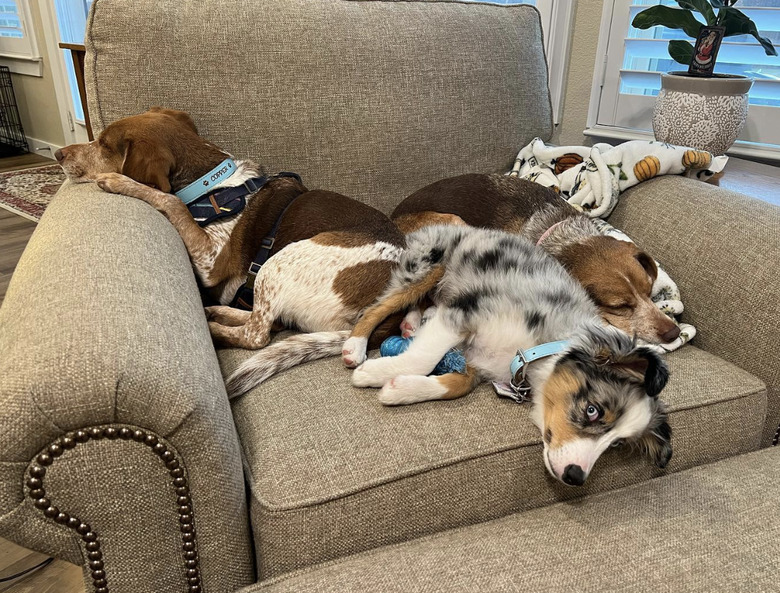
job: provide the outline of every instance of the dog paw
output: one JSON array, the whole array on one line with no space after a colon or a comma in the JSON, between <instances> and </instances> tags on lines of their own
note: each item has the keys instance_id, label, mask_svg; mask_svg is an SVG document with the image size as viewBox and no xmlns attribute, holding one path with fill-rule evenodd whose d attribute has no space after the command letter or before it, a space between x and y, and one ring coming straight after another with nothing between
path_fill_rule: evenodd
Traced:
<instances>
[{"instance_id":1,"label":"dog paw","mask_svg":"<svg viewBox=\"0 0 780 593\"><path fill-rule=\"evenodd\" d=\"M421 325L422 315L419 309L413 309L407 313L400 325L401 333L402 337L406 339L413 337Z\"/></svg>"},{"instance_id":2,"label":"dog paw","mask_svg":"<svg viewBox=\"0 0 780 593\"><path fill-rule=\"evenodd\" d=\"M433 385L430 377L409 375L402 375L392 379L385 384L379 393L378 399L382 404L387 406L412 404L433 399L437 399L431 391Z\"/></svg>"},{"instance_id":3,"label":"dog paw","mask_svg":"<svg viewBox=\"0 0 780 593\"><path fill-rule=\"evenodd\" d=\"M366 359L367 339L360 337L350 337L344 344L342 351L342 358L344 365L348 368L354 368L363 363Z\"/></svg>"},{"instance_id":4,"label":"dog paw","mask_svg":"<svg viewBox=\"0 0 780 593\"><path fill-rule=\"evenodd\" d=\"M112 172L110 173L103 173L96 176L95 181L100 188L105 192L117 194L126 193L128 189L136 184L133 180L126 176L119 173Z\"/></svg>"},{"instance_id":5,"label":"dog paw","mask_svg":"<svg viewBox=\"0 0 780 593\"><path fill-rule=\"evenodd\" d=\"M250 312L237 309L232 307L218 305L204 308L205 314L208 321L227 326L236 326L243 325L249 320Z\"/></svg>"},{"instance_id":6,"label":"dog paw","mask_svg":"<svg viewBox=\"0 0 780 593\"><path fill-rule=\"evenodd\" d=\"M378 372L377 365L378 360L368 360L353 371L351 382L354 387L381 387L385 382L385 378Z\"/></svg>"}]
</instances>

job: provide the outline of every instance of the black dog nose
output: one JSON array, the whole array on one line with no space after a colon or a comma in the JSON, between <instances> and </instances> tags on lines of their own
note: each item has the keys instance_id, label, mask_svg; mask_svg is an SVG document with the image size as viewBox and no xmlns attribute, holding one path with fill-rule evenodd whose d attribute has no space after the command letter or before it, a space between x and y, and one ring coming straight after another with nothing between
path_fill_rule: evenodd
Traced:
<instances>
[{"instance_id":1,"label":"black dog nose","mask_svg":"<svg viewBox=\"0 0 780 593\"><path fill-rule=\"evenodd\" d=\"M59 149L54 152L55 159L59 162L63 161L64 155L61 149Z\"/></svg>"},{"instance_id":2,"label":"black dog nose","mask_svg":"<svg viewBox=\"0 0 780 593\"><path fill-rule=\"evenodd\" d=\"M581 486L585 480L585 475L581 467L577 465L571 464L565 467L562 477L564 483L574 486Z\"/></svg>"}]
</instances>

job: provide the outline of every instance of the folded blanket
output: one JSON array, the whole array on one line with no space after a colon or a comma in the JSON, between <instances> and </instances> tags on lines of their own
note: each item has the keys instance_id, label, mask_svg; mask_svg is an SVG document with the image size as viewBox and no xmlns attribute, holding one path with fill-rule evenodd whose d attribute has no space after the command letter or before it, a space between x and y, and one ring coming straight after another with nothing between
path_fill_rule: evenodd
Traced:
<instances>
[{"instance_id":1,"label":"folded blanket","mask_svg":"<svg viewBox=\"0 0 780 593\"><path fill-rule=\"evenodd\" d=\"M533 181L554 189L571 204L594 219L608 217L617 203L619 194L626 189L650 178L665 174L682 174L704 180L723 170L729 157L723 156L714 157L711 153L654 141L631 141L614 147L603 142L592 146L548 146L538 137L521 149L509 174ZM680 335L673 343L653 347L659 351L673 351L689 341L697 334L694 326L677 322L675 316L681 314L684 308L678 287L657 261L658 276L652 288L651 298L658 308L675 321L681 329ZM629 237L602 220L594 220L601 233L632 243Z\"/></svg>"},{"instance_id":2,"label":"folded blanket","mask_svg":"<svg viewBox=\"0 0 780 593\"><path fill-rule=\"evenodd\" d=\"M520 151L509 174L534 181L543 185L556 188L569 202L593 217L607 218L616 205L619 194L626 189L655 176L667 174L684 174L704 180L723 170L729 157L723 156L714 157L709 152L690 149L655 141L630 141L614 147L603 142L592 146L548 146L538 137Z\"/></svg>"}]
</instances>

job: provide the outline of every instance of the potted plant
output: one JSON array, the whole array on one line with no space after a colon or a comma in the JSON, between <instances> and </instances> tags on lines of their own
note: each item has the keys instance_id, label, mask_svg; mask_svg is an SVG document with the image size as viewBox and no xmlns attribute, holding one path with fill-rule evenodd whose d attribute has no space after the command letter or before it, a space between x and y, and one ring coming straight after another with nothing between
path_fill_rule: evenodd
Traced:
<instances>
[{"instance_id":1,"label":"potted plant","mask_svg":"<svg viewBox=\"0 0 780 593\"><path fill-rule=\"evenodd\" d=\"M657 25L682 30L690 37L696 40L695 44L685 40L670 40L667 48L673 60L688 67L688 72L672 72L662 75L662 87L655 104L653 116L653 129L657 140L709 151L717 155L722 154L734 143L746 121L748 108L748 93L753 81L745 76L713 73L721 40L725 37L740 35L752 35L761 45L766 54L776 56L777 52L770 40L760 35L754 22L734 6L738 0L676 0L679 8L660 5L650 7L638 13L631 24L636 28L644 30Z\"/></svg>"}]
</instances>

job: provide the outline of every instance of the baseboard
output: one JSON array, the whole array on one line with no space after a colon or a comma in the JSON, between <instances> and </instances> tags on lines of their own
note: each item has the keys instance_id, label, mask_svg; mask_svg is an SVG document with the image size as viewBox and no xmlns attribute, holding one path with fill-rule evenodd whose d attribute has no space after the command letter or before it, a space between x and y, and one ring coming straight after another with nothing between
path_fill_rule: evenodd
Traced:
<instances>
[{"instance_id":1,"label":"baseboard","mask_svg":"<svg viewBox=\"0 0 780 593\"><path fill-rule=\"evenodd\" d=\"M26 138L29 147L30 153L39 155L45 158L48 158L54 161L55 160L54 153L62 147L51 143L28 136Z\"/></svg>"}]
</instances>

